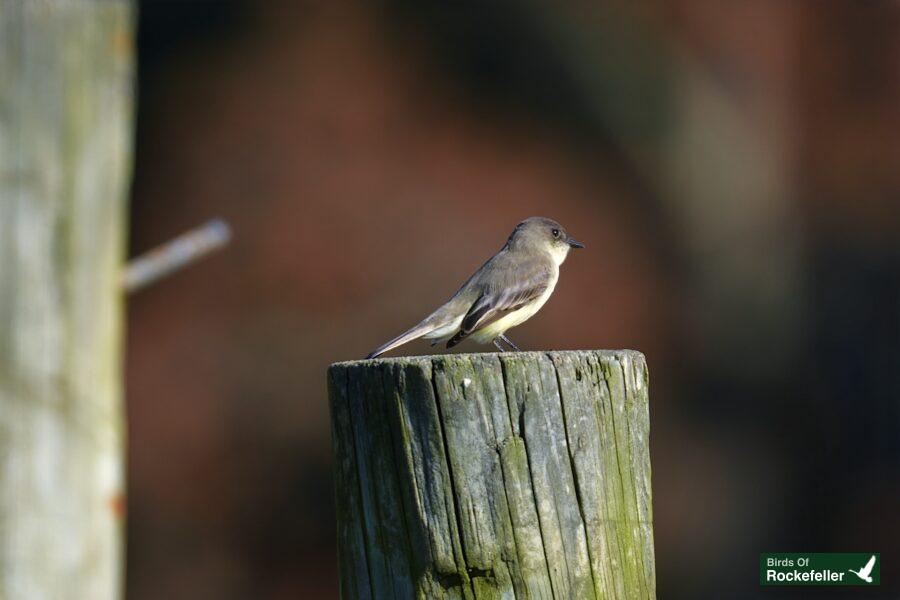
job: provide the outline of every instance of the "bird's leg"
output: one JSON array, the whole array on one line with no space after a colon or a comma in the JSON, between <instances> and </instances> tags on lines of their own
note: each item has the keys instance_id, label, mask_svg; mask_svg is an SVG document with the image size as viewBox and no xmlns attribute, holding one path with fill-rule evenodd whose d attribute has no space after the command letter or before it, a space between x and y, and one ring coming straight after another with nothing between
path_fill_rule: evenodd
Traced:
<instances>
[{"instance_id":1,"label":"bird's leg","mask_svg":"<svg viewBox=\"0 0 900 600\"><path fill-rule=\"evenodd\" d=\"M521 351L521 349L517 346L507 337L503 334L501 334L498 338L502 340L507 344L514 350L517 351Z\"/></svg>"},{"instance_id":2,"label":"bird's leg","mask_svg":"<svg viewBox=\"0 0 900 600\"><path fill-rule=\"evenodd\" d=\"M493 339L493 344L497 347L500 352L506 352L506 351L500 343L498 338Z\"/></svg>"}]
</instances>

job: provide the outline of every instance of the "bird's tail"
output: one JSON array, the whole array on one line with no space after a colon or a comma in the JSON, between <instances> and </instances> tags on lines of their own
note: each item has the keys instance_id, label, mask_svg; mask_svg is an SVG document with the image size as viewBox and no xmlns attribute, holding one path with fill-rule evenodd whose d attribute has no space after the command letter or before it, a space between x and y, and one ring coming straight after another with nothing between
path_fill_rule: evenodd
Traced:
<instances>
[{"instance_id":1,"label":"bird's tail","mask_svg":"<svg viewBox=\"0 0 900 600\"><path fill-rule=\"evenodd\" d=\"M369 359L375 358L399 346L419 338L435 330L436 328L429 318L422 322L411 329L384 344L371 352L366 358Z\"/></svg>"}]
</instances>

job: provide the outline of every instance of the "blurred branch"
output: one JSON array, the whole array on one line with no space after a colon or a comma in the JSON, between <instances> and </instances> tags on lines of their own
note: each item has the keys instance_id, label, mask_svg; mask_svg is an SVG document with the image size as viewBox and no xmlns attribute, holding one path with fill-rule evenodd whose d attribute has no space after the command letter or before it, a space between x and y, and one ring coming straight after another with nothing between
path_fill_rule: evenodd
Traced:
<instances>
[{"instance_id":1,"label":"blurred branch","mask_svg":"<svg viewBox=\"0 0 900 600\"><path fill-rule=\"evenodd\" d=\"M227 245L231 238L231 228L223 219L214 219L199 227L189 231L166 243L151 250L128 263L124 273L123 284L127 292L133 293L199 260L209 254Z\"/></svg>"}]
</instances>

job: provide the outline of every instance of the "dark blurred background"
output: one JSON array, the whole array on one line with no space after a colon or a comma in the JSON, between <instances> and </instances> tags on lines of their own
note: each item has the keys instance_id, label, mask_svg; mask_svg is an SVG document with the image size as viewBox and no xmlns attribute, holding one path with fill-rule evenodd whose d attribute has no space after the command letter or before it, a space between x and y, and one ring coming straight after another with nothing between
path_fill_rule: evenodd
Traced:
<instances>
[{"instance_id":1,"label":"dark blurred background","mask_svg":"<svg viewBox=\"0 0 900 600\"><path fill-rule=\"evenodd\" d=\"M900 3L894 1L756 0L460 1L249 1L141 2L139 27L140 90L130 253L137 254L215 215L229 220L236 236L228 250L133 297L129 307L127 381L129 419L128 594L131 599L335 598L337 586L325 369L332 361L359 358L445 300L525 216L542 215L560 220L588 249L569 259L552 302L511 337L524 348L634 348L645 352L650 367L655 540L660 598L861 597L858 590L758 587L759 551L882 552L883 586L864 597L897 597L900 539ZM426 343L412 343L405 352L427 353Z\"/></svg>"}]
</instances>

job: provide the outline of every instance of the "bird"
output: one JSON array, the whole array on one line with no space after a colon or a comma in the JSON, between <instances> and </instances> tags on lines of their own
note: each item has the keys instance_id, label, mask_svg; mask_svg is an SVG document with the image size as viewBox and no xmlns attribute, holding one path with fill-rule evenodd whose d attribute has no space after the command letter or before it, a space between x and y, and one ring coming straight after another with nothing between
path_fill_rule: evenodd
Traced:
<instances>
[{"instance_id":1,"label":"bird","mask_svg":"<svg viewBox=\"0 0 900 600\"><path fill-rule=\"evenodd\" d=\"M572 238L558 222L544 217L530 217L519 223L509 236L504 246L472 275L449 300L412 328L374 350L366 358L376 358L397 347L419 338L432 341L432 346L445 341L447 348L452 348L467 338L482 344L492 343L502 352L506 351L501 342L513 350L521 350L505 334L509 329L522 323L534 315L546 302L554 290L559 276L559 269L571 250L584 248L583 244Z\"/></svg>"},{"instance_id":2,"label":"bird","mask_svg":"<svg viewBox=\"0 0 900 600\"><path fill-rule=\"evenodd\" d=\"M871 573L874 567L876 560L876 556L872 555L866 565L858 571L852 569L848 569L848 571L857 575L860 579L865 581L868 583L872 583L873 579L871 576Z\"/></svg>"}]
</instances>

